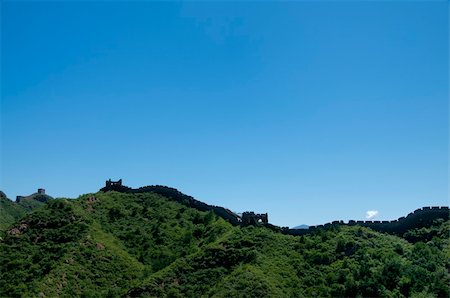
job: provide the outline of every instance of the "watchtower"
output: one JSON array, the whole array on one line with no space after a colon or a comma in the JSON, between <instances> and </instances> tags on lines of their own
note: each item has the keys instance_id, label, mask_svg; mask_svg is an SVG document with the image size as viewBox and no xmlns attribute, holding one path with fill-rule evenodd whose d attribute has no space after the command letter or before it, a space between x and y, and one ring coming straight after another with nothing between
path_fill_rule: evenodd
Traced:
<instances>
[{"instance_id":1,"label":"watchtower","mask_svg":"<svg viewBox=\"0 0 450 298\"><path fill-rule=\"evenodd\" d=\"M268 222L268 215L267 213L261 214L256 214L253 212L244 212L242 215L242 224L245 225L250 225L263 224L267 224Z\"/></svg>"},{"instance_id":2,"label":"watchtower","mask_svg":"<svg viewBox=\"0 0 450 298\"><path fill-rule=\"evenodd\" d=\"M106 188L110 188L120 186L118 187L122 186L122 179L121 179L117 181L113 181L110 179L106 181L106 185L105 186Z\"/></svg>"},{"instance_id":3,"label":"watchtower","mask_svg":"<svg viewBox=\"0 0 450 298\"><path fill-rule=\"evenodd\" d=\"M38 189L38 194L45 194L45 189L41 188Z\"/></svg>"},{"instance_id":4,"label":"watchtower","mask_svg":"<svg viewBox=\"0 0 450 298\"><path fill-rule=\"evenodd\" d=\"M128 188L122 185L122 179L121 179L117 181L113 181L110 179L105 182L105 187L101 190L104 191L123 191L124 188Z\"/></svg>"}]
</instances>

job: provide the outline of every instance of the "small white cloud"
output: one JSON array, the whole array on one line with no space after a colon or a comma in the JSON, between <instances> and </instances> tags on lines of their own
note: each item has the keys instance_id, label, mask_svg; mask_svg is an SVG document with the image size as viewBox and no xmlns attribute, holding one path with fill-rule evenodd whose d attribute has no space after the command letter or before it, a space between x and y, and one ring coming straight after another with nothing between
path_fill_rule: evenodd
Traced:
<instances>
[{"instance_id":1,"label":"small white cloud","mask_svg":"<svg viewBox=\"0 0 450 298\"><path fill-rule=\"evenodd\" d=\"M379 212L376 210L370 210L366 212L366 217L367 219L371 219L378 215Z\"/></svg>"}]
</instances>

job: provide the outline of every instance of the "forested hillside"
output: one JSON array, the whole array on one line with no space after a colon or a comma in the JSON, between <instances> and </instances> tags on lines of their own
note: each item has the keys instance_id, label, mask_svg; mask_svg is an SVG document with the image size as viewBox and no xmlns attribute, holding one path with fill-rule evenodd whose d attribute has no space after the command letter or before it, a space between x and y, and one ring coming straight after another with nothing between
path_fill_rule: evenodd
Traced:
<instances>
[{"instance_id":1,"label":"forested hillside","mask_svg":"<svg viewBox=\"0 0 450 298\"><path fill-rule=\"evenodd\" d=\"M25 215L26 211L23 207L8 199L4 193L0 191L0 231L4 230L20 218Z\"/></svg>"},{"instance_id":2,"label":"forested hillside","mask_svg":"<svg viewBox=\"0 0 450 298\"><path fill-rule=\"evenodd\" d=\"M40 194L36 193L22 198L19 202L15 202L7 198L6 194L0 191L0 231L4 231L15 222L21 218L26 214L44 205L48 201L53 199L52 197L44 194Z\"/></svg>"},{"instance_id":3,"label":"forested hillside","mask_svg":"<svg viewBox=\"0 0 450 298\"><path fill-rule=\"evenodd\" d=\"M284 235L262 226L239 227L233 226L212 212L202 212L154 193L137 193L100 192L81 196L74 200L59 199L51 200L19 220L0 235L0 297L71 297L75 296L96 297L316 297L334 296L429 297L448 297L450 277L447 269L450 264L449 221L438 221L431 227L408 231L403 237L382 234L363 227L338 226L301 236Z\"/></svg>"}]
</instances>

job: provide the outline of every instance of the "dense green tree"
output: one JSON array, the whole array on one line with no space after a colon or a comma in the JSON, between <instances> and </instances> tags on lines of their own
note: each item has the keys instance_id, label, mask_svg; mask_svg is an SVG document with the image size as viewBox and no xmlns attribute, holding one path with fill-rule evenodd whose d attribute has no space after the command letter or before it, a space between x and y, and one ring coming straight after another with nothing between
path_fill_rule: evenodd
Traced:
<instances>
[{"instance_id":1,"label":"dense green tree","mask_svg":"<svg viewBox=\"0 0 450 298\"><path fill-rule=\"evenodd\" d=\"M431 227L408 231L403 238L376 232L367 228L346 226L324 229L298 237L283 234L262 226L237 227L231 225L212 211L204 212L188 207L183 203L154 193L134 193L101 192L82 196L75 200L52 200L10 225L0 240L0 297L71 297L75 296L94 297L298 297L449 297L449 221L438 221ZM185 200L181 195L163 188L169 194Z\"/></svg>"}]
</instances>

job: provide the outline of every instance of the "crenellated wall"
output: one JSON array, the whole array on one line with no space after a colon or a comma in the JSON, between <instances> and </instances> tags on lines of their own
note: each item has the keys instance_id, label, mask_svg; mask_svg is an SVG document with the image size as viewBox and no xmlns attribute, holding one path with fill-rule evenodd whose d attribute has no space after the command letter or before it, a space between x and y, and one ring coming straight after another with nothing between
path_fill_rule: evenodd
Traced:
<instances>
[{"instance_id":1,"label":"crenellated wall","mask_svg":"<svg viewBox=\"0 0 450 298\"><path fill-rule=\"evenodd\" d=\"M268 217L267 213L250 216L249 218L261 219L262 223L267 227L275 231L279 231L285 234L294 235L304 235L318 230L341 225L368 227L379 232L385 232L393 234L402 234L411 229L431 226L434 220L441 218L445 220L449 220L450 211L448 206L439 207L438 206L420 208L410 213L405 217L400 217L399 219L390 221L359 221L351 220L347 223L341 220L315 226L311 226L307 229L290 229L287 227L279 227L268 223ZM115 191L127 193L137 193L152 192L163 196L178 202L188 207L194 208L200 211L212 211L217 215L225 219L233 225L246 225L242 218L228 209L218 206L209 205L182 193L176 189L165 186L157 185L142 187L135 189L122 185L122 179L116 182L110 180L106 181L105 186L99 191Z\"/></svg>"},{"instance_id":2,"label":"crenellated wall","mask_svg":"<svg viewBox=\"0 0 450 298\"><path fill-rule=\"evenodd\" d=\"M449 220L450 215L450 211L448 206L437 207L439 206L435 206L431 207L426 207L420 208L409 214L405 217L400 217L399 219L390 221L357 221L351 220L347 223L340 221L334 221L323 225L311 226L307 229L303 229L299 230L295 229L283 229L283 233L294 235L301 235L310 233L318 229L327 228L339 225L360 226L367 227L380 232L385 232L393 234L402 234L411 229L426 227L431 226L434 220L439 219Z\"/></svg>"},{"instance_id":3,"label":"crenellated wall","mask_svg":"<svg viewBox=\"0 0 450 298\"><path fill-rule=\"evenodd\" d=\"M192 197L182 193L176 189L165 186L158 185L148 186L142 187L135 189L122 185L122 179L119 179L120 183L112 184L107 181L105 187L100 190L105 192L108 191L115 191L127 193L139 193L152 192L173 200L184 205L188 207L194 208L200 211L213 211L217 215L223 218L229 222L233 225L240 225L240 217L228 209L218 206L209 205L203 202L197 200Z\"/></svg>"}]
</instances>

